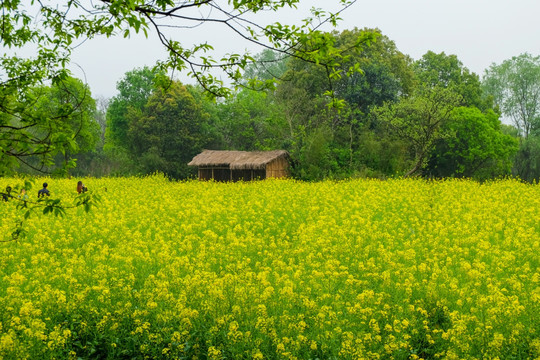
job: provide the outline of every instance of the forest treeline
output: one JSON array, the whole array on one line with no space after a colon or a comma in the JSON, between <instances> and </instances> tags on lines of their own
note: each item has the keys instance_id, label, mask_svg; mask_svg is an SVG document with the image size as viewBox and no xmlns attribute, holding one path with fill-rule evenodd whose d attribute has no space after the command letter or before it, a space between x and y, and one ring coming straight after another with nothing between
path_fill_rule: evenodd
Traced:
<instances>
[{"instance_id":1,"label":"forest treeline","mask_svg":"<svg viewBox=\"0 0 540 360\"><path fill-rule=\"evenodd\" d=\"M415 176L435 178L464 177L482 180L506 176L517 176L527 181L539 180L540 173L540 59L525 53L500 64L493 64L482 77L468 70L455 55L428 52L417 61L399 51L392 40L373 29L355 29L332 33L329 39L340 49L351 49L339 64L344 70L356 67L361 72L349 72L348 76L330 76L317 64L291 58L282 58L268 49L257 55L255 64L247 67L243 77L243 85L228 98L212 98L199 86L185 85L161 72L147 67L129 71L117 84L117 95L110 99L93 99L87 86L81 80L67 77L50 85L30 88L18 104L23 112L37 118L43 114L57 114L58 122L52 122L57 150L55 156L43 163L39 151L25 157L2 157L0 167L4 173L23 172L34 173L61 171L80 176L112 176L146 174L158 171L176 179L192 178L197 171L186 164L203 149L242 150L246 151L283 149L291 153L293 177L305 180L317 180L325 178ZM362 31L374 34L375 41L360 49L354 44ZM264 83L275 85L256 88Z\"/></svg>"}]
</instances>

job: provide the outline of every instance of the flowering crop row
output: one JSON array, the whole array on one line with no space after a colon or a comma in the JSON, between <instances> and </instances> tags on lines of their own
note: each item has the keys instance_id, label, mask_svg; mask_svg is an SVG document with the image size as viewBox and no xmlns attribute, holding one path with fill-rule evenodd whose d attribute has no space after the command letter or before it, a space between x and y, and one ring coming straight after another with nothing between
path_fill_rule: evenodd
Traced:
<instances>
[{"instance_id":1,"label":"flowering crop row","mask_svg":"<svg viewBox=\"0 0 540 360\"><path fill-rule=\"evenodd\" d=\"M473 359L540 358L540 187L509 179L481 184L472 181L372 180L308 183L280 179L249 183L171 182L159 176L140 178L83 179L91 191L100 192L102 203L88 214L81 209L70 209L64 218L35 214L26 222L27 238L0 243L0 359L142 358L185 359L407 359L424 358ZM0 240L7 240L20 214L14 200L0 203ZM47 179L52 195L68 204L75 195L75 181ZM0 189L20 180L0 178ZM36 200L34 188L29 200Z\"/></svg>"}]
</instances>

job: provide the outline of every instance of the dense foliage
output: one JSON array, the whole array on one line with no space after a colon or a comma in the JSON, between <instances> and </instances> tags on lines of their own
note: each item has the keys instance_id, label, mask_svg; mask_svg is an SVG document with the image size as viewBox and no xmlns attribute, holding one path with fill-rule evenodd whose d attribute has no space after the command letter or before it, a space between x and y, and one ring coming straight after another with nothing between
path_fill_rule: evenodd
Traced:
<instances>
[{"instance_id":1,"label":"dense foliage","mask_svg":"<svg viewBox=\"0 0 540 360\"><path fill-rule=\"evenodd\" d=\"M0 174L13 171L22 166L22 170L48 173L55 170L55 165L63 164L62 170L66 170L75 166L73 155L89 152L95 149L99 138L99 126L95 120L96 112L95 100L91 97L90 88L80 80L70 77L66 77L48 86L44 85L34 86L22 91L3 97L0 102Z\"/></svg>"},{"instance_id":2,"label":"dense foliage","mask_svg":"<svg viewBox=\"0 0 540 360\"><path fill-rule=\"evenodd\" d=\"M3 51L0 57L0 172L13 169L22 162L28 166L40 157L39 167L49 165L58 152L65 153L66 146L71 148L75 139L66 129L76 105L62 106L60 114L43 112L35 113L32 105L39 100L32 96L35 88L45 85L59 86L69 78L69 66L72 52L83 42L99 36L129 36L133 33L153 33L166 50L168 57L155 64L162 71L183 71L196 80L209 95L224 96L232 92L225 82L233 87L247 84L242 75L245 68L256 60L250 53L229 51L222 54L214 50L211 42L213 35L227 33L238 41L264 49L273 49L281 55L316 63L325 68L328 79L340 77L345 71L354 72L358 68L343 69L340 65L347 55L334 46L332 36L318 29L323 23L336 27L340 12L353 4L356 0L335 0L339 9L334 13L312 8L310 16L296 25L284 25L278 22L266 22L257 15L269 11L276 12L283 8L296 8L298 0L234 0L218 4L213 1L188 1L160 0L148 2L143 0L104 0L88 3L78 0L63 2L52 0L31 1L7 0L0 3L0 45ZM206 34L208 40L200 44L185 44L192 28ZM253 79L247 82L251 86L265 88L273 85L273 79ZM354 46L358 47L372 39L372 34L361 34L355 40ZM112 132L123 135L121 126Z\"/></svg>"},{"instance_id":3,"label":"dense foliage","mask_svg":"<svg viewBox=\"0 0 540 360\"><path fill-rule=\"evenodd\" d=\"M538 161L539 157L540 137L540 57L525 53L504 61L500 64L493 64L485 72L483 84L484 91L492 97L504 116L510 119L519 132L520 140L520 146L514 162L514 173L527 181L538 181L540 177L540 167Z\"/></svg>"},{"instance_id":4,"label":"dense foliage","mask_svg":"<svg viewBox=\"0 0 540 360\"><path fill-rule=\"evenodd\" d=\"M18 49L35 41L39 50L34 58L20 58L10 53L3 55L0 94L0 173L68 171L79 176L148 174L157 170L177 179L191 178L196 173L185 164L202 149L259 150L284 149L291 154L294 177L306 180L319 180L327 178L416 176L433 177L463 177L485 179L515 175L529 181L540 180L540 168L536 159L540 148L537 101L540 85L540 63L537 57L524 54L489 68L483 79L468 70L456 56L429 51L416 61L399 51L393 41L375 29L354 29L341 32L320 32L316 21L335 23L338 15L315 10L314 17L298 28L277 24L265 26L252 22L253 29L241 27L245 14L294 6L298 1L234 1L210 17L182 17L196 8L202 14L204 9L215 10L213 2L186 2L162 1L148 4L138 1L98 2L93 5L96 11L82 7L80 1L71 1L63 14L47 2L34 2L31 6L41 9L41 15L31 17L21 1L3 2L4 14L3 45ZM87 86L69 76L65 68L75 41L86 36L113 36L119 31L148 31L153 29L169 51L170 58L151 68L133 69L117 82L118 94L98 110ZM174 23L194 19L235 27L244 39L262 46L264 51L256 55L231 53L217 62L200 52L211 51L209 44L187 50L165 30ZM166 70L171 67L181 70L188 68L198 81L198 86L186 86L168 76ZM229 76L234 86L228 89L212 74L217 66ZM501 123L501 115L513 119L516 130ZM345 8L353 2L339 0ZM234 16L237 22L230 22L226 14Z\"/></svg>"},{"instance_id":5,"label":"dense foliage","mask_svg":"<svg viewBox=\"0 0 540 360\"><path fill-rule=\"evenodd\" d=\"M185 168L186 159L204 148L252 151L282 149L289 151L293 161L293 176L305 180L361 176L385 178L394 176L465 177L484 180L509 175L521 176L526 180L538 179L533 158L534 147L532 138L524 145L520 133L501 123L499 108L476 74L472 73L453 55L427 53L417 61L400 52L392 41L375 29L355 29L330 34L335 46L343 51L342 71L356 67L361 71L329 80L324 67L294 58L284 58L268 50L257 55L258 65L247 66L244 81L247 86L252 78L264 81L275 79L275 88L256 91L247 87L238 90L232 96L215 102L205 96L202 88L188 87L201 112L186 113L179 104L162 114L150 102L150 97L165 96L179 83L167 79L165 74L146 68L131 70L118 83L119 94L113 98L108 109L103 169L92 175L148 173L157 170L177 178L193 177L194 172ZM179 151L167 163L157 149L162 140L146 127L140 127L140 123L166 122L166 117L176 112L176 120L165 125L176 140L166 140ZM192 138L187 138L173 130L177 123L193 123ZM134 135L152 140L155 146L137 147ZM376 39L363 47L355 46L355 41L366 36Z\"/></svg>"},{"instance_id":6,"label":"dense foliage","mask_svg":"<svg viewBox=\"0 0 540 360\"><path fill-rule=\"evenodd\" d=\"M462 180L426 181L416 179L327 181L311 183L288 180L246 183L170 182L161 177L82 179L89 189L103 194L99 211L68 210L67 218L33 217L24 242L0 243L0 357L43 359L191 358L218 359L356 359L360 358L429 359L515 358L532 360L540 356L540 289L539 285L540 237L536 213L540 204L540 187L511 180L480 183ZM51 197L68 202L76 196L74 180L42 179L49 182ZM13 201L0 204L0 234L6 234L19 215ZM0 179L1 188L18 179Z\"/></svg>"}]
</instances>

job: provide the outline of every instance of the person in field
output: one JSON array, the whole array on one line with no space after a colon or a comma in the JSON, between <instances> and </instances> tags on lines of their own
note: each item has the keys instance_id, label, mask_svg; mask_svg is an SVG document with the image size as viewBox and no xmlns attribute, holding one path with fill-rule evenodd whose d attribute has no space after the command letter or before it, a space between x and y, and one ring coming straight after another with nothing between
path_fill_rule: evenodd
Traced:
<instances>
[{"instance_id":1,"label":"person in field","mask_svg":"<svg viewBox=\"0 0 540 360\"><path fill-rule=\"evenodd\" d=\"M2 194L2 200L6 202L10 200L8 199L12 197L11 193L12 189L10 186L7 186L5 191L6 192Z\"/></svg>"},{"instance_id":2,"label":"person in field","mask_svg":"<svg viewBox=\"0 0 540 360\"><path fill-rule=\"evenodd\" d=\"M24 201L28 201L29 199L29 197L27 193L26 194L26 189L24 188L22 188L18 197L22 200Z\"/></svg>"},{"instance_id":3,"label":"person in field","mask_svg":"<svg viewBox=\"0 0 540 360\"><path fill-rule=\"evenodd\" d=\"M43 183L43 187L42 189L38 191L38 198L45 196L50 196L50 191L47 189L48 185L47 183Z\"/></svg>"},{"instance_id":4,"label":"person in field","mask_svg":"<svg viewBox=\"0 0 540 360\"><path fill-rule=\"evenodd\" d=\"M77 190L78 194L84 193L88 191L87 187L85 187L83 183L81 182L83 181L78 181L77 186Z\"/></svg>"}]
</instances>

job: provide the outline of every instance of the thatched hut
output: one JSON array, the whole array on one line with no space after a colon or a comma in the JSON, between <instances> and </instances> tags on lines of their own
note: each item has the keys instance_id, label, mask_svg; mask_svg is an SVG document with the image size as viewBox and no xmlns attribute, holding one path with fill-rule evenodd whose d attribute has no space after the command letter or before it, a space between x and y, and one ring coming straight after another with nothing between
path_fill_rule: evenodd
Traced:
<instances>
[{"instance_id":1,"label":"thatched hut","mask_svg":"<svg viewBox=\"0 0 540 360\"><path fill-rule=\"evenodd\" d=\"M187 164L190 166L197 166L199 180L233 181L248 181L257 179L274 178L279 178L289 176L289 156L288 152L283 150L246 152L248 151L227 151L205 150L196 156Z\"/></svg>"}]
</instances>

